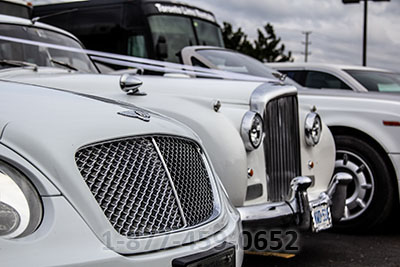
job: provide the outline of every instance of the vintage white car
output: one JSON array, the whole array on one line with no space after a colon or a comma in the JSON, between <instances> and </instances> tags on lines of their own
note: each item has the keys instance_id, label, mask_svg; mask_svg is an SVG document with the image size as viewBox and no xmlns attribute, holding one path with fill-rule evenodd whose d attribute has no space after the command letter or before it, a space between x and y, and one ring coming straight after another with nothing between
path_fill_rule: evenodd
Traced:
<instances>
[{"instance_id":1,"label":"vintage white car","mask_svg":"<svg viewBox=\"0 0 400 267\"><path fill-rule=\"evenodd\" d=\"M243 258L240 215L230 202L204 151L199 139L191 130L175 121L128 104L12 82L0 81L0 253L2 266L188 266L188 264L222 266L240 266Z\"/></svg>"},{"instance_id":2,"label":"vintage white car","mask_svg":"<svg viewBox=\"0 0 400 267\"><path fill-rule=\"evenodd\" d=\"M307 89L287 78L286 83L292 84L299 88L299 102L305 104L313 103L318 107L318 111L334 135L336 146L336 154L335 173L342 172L351 175L352 180L347 189L345 212L339 226L350 230L363 231L378 225L388 219L394 207L398 206L398 190L400 175L400 143L398 139L400 132L400 96L395 94L400 88L400 75L387 70L378 69L355 66L343 66L323 64L281 63L267 63L267 67L259 61L237 52L217 47L192 46L184 48L181 53L182 61L186 64L201 64L206 67L231 71L265 77L275 76L282 79L282 76L269 67L275 68L303 85L308 86ZM324 90L312 90L308 88L316 88ZM335 90L325 90L330 88Z\"/></svg>"},{"instance_id":3,"label":"vintage white car","mask_svg":"<svg viewBox=\"0 0 400 267\"><path fill-rule=\"evenodd\" d=\"M400 144L399 140L400 132L400 75L392 71L383 69L356 66L325 64L274 64L269 64L269 66L281 71L297 82L297 87L306 86L301 95L305 98L318 104L320 111L335 137L337 152L336 168L342 172L347 172L353 176L353 182L349 185L345 216L342 220L342 226L355 230L367 229L380 224L389 218L393 209L398 207L400 179Z\"/></svg>"},{"instance_id":4,"label":"vintage white car","mask_svg":"<svg viewBox=\"0 0 400 267\"><path fill-rule=\"evenodd\" d=\"M275 221L279 225L292 223L317 231L331 227L331 219L336 220L340 219L343 213L345 187L349 177L338 173L331 181L334 167L334 143L331 133L323 123L313 107L308 105L298 106L296 88L271 80L266 83L260 82L242 82L208 79L169 78L160 76L106 75L96 74L96 68L86 54L66 51L70 48L81 48L79 41L70 34L59 29L43 24L0 15L0 46L9 60L3 61L3 66L9 65L0 72L0 78L62 89L136 104L159 112L174 118L188 125L199 135L234 205L239 208L242 220L246 223L257 222L265 227L273 227ZM24 51L24 53L12 53L12 51ZM36 64L30 66L26 61Z\"/></svg>"}]
</instances>

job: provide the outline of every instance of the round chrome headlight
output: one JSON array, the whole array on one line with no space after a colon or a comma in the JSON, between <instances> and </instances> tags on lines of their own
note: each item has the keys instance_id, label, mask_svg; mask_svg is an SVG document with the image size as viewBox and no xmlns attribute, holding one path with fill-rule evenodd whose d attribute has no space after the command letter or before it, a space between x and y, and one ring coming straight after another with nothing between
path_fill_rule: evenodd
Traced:
<instances>
[{"instance_id":1,"label":"round chrome headlight","mask_svg":"<svg viewBox=\"0 0 400 267\"><path fill-rule=\"evenodd\" d=\"M307 145L314 146L318 144L319 143L322 131L322 122L320 116L315 112L311 112L307 114L305 121L305 140L307 144Z\"/></svg>"},{"instance_id":2,"label":"round chrome headlight","mask_svg":"<svg viewBox=\"0 0 400 267\"><path fill-rule=\"evenodd\" d=\"M244 116L242 121L241 130L241 135L244 142L245 148L250 151L255 149L259 147L262 142L264 135L264 131L263 120L261 116L259 114L252 111L248 111Z\"/></svg>"},{"instance_id":3,"label":"round chrome headlight","mask_svg":"<svg viewBox=\"0 0 400 267\"><path fill-rule=\"evenodd\" d=\"M6 163L0 161L0 237L8 239L25 236L35 231L41 222L43 213L41 201L39 196L32 184L27 179L27 178L18 171Z\"/></svg>"}]
</instances>

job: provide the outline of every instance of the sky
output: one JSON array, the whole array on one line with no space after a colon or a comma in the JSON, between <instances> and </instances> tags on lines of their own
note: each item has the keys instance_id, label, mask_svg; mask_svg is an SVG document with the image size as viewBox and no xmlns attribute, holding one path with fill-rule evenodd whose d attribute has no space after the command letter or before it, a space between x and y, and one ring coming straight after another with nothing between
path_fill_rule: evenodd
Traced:
<instances>
[{"instance_id":1,"label":"sky","mask_svg":"<svg viewBox=\"0 0 400 267\"><path fill-rule=\"evenodd\" d=\"M277 36L281 38L287 50L291 51L296 62L304 62L304 47L305 35L301 32L308 31L313 31L309 37L312 44L308 47L312 54L308 58L309 62L362 65L363 22L364 2L344 5L341 0L216 0L187 0L190 4L213 12L220 24L225 21L231 23L235 31L240 26L250 39L257 38L257 28L262 28L268 21L273 25ZM400 0L392 0L388 2L376 2L368 1L368 27L367 66L386 68L400 71Z\"/></svg>"}]
</instances>

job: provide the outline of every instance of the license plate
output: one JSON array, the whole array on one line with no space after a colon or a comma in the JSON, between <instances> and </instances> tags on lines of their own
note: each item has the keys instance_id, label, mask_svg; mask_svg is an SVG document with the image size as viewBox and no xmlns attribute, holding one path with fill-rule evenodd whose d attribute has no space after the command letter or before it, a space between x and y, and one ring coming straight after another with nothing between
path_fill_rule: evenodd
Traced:
<instances>
[{"instance_id":1,"label":"license plate","mask_svg":"<svg viewBox=\"0 0 400 267\"><path fill-rule=\"evenodd\" d=\"M311 208L311 214L313 222L313 230L316 232L331 228L332 226L332 220L331 216L330 207L326 204L321 204Z\"/></svg>"},{"instance_id":2,"label":"license plate","mask_svg":"<svg viewBox=\"0 0 400 267\"><path fill-rule=\"evenodd\" d=\"M188 256L173 260L172 265L174 267L235 267L235 248L233 245L229 245L228 248L223 249L222 251L218 248L214 248L210 250L200 253Z\"/></svg>"}]
</instances>

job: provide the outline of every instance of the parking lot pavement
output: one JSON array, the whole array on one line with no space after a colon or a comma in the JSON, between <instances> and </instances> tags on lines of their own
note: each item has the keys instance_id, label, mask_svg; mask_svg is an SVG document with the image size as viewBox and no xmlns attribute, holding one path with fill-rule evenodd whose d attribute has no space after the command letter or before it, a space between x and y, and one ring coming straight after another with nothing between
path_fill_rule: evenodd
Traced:
<instances>
[{"instance_id":1,"label":"parking lot pavement","mask_svg":"<svg viewBox=\"0 0 400 267\"><path fill-rule=\"evenodd\" d=\"M299 243L300 250L295 256L286 254L271 256L266 256L246 255L243 266L253 267L264 266L305 266L309 267L318 266L388 266L400 266L400 232L399 228L400 222L397 218L397 222L385 227L385 230L379 233L357 234L344 234L332 232L324 232L316 234L301 233Z\"/></svg>"}]
</instances>

